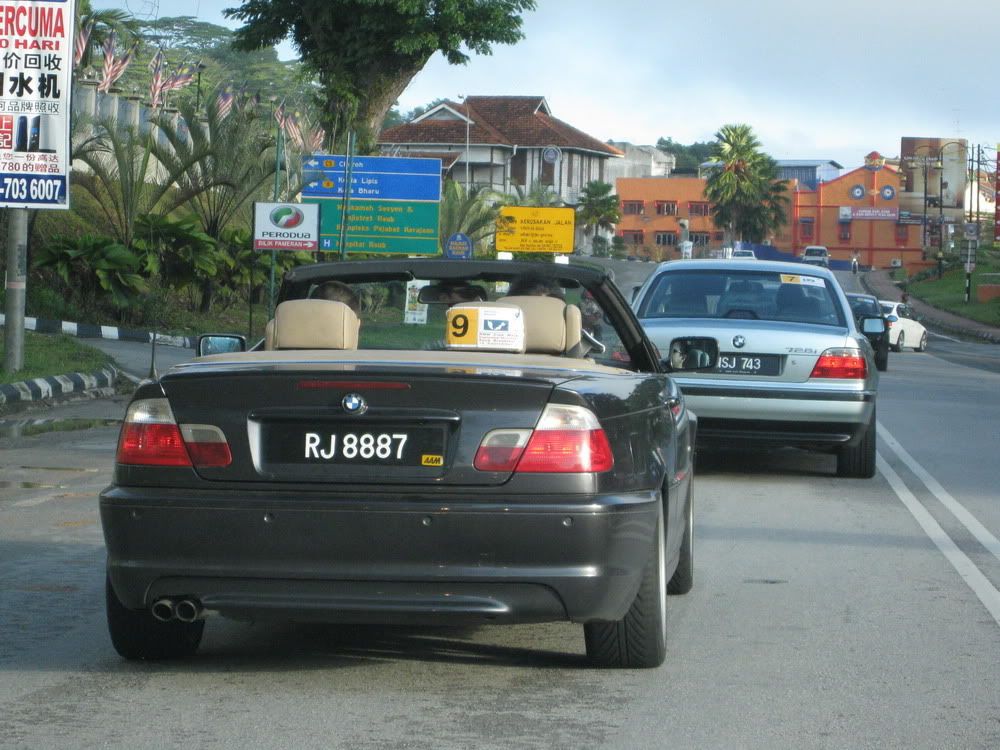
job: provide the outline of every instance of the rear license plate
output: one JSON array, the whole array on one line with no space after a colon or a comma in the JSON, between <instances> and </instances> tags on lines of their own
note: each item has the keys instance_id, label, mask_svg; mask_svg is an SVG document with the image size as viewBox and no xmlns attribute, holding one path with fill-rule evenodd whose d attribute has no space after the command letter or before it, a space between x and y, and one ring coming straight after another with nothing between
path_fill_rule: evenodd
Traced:
<instances>
[{"instance_id":1,"label":"rear license plate","mask_svg":"<svg viewBox=\"0 0 1000 750\"><path fill-rule=\"evenodd\" d=\"M717 372L721 374L774 376L779 374L780 364L779 356L762 354L721 353L718 360Z\"/></svg>"},{"instance_id":2,"label":"rear license plate","mask_svg":"<svg viewBox=\"0 0 1000 750\"><path fill-rule=\"evenodd\" d=\"M265 425L263 437L266 463L378 465L440 467L444 464L444 431L437 427L405 427L375 424L369 426L349 425L305 425L300 422L286 423L272 422Z\"/></svg>"}]
</instances>

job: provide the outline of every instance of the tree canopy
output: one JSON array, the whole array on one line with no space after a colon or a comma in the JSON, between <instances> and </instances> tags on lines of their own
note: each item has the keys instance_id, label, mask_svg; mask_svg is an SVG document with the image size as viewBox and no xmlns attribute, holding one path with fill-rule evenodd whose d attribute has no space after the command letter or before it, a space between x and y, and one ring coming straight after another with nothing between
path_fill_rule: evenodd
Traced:
<instances>
[{"instance_id":1,"label":"tree canopy","mask_svg":"<svg viewBox=\"0 0 1000 750\"><path fill-rule=\"evenodd\" d=\"M708 160L713 146L713 142L697 142L687 145L674 142L671 137L660 137L656 144L656 148L666 153L673 154L676 158L676 164L675 171L696 171L700 164Z\"/></svg>"},{"instance_id":2,"label":"tree canopy","mask_svg":"<svg viewBox=\"0 0 1000 750\"><path fill-rule=\"evenodd\" d=\"M764 240L769 232L785 223L784 206L788 201L785 181L777 180L777 163L761 149L761 145L751 127L745 124L728 124L719 129L709 157L714 164L706 179L705 195L713 203L713 218L716 226L727 230L731 239Z\"/></svg>"},{"instance_id":3,"label":"tree canopy","mask_svg":"<svg viewBox=\"0 0 1000 750\"><path fill-rule=\"evenodd\" d=\"M247 50L266 49L291 37L306 68L314 75L320 87L319 98L324 115L322 123L328 132L343 134L348 126L358 131L361 151L373 148L386 114L405 88L435 52L441 52L451 64L464 64L471 54L490 54L493 44L512 44L523 38L520 12L535 9L535 0L338 0L244 0L238 7L226 9L226 15L244 23L236 32L237 48Z\"/></svg>"}]
</instances>

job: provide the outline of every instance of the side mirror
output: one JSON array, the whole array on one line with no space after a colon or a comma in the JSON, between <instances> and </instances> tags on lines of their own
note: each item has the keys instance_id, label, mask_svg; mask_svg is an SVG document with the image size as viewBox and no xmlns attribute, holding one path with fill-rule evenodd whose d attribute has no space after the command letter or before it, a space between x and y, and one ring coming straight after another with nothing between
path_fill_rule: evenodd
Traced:
<instances>
[{"instance_id":1,"label":"side mirror","mask_svg":"<svg viewBox=\"0 0 1000 750\"><path fill-rule=\"evenodd\" d=\"M206 334L198 337L197 346L197 356L203 356L215 354L242 352L247 351L247 344L246 339L243 335L227 334Z\"/></svg>"},{"instance_id":2,"label":"side mirror","mask_svg":"<svg viewBox=\"0 0 1000 750\"><path fill-rule=\"evenodd\" d=\"M885 333L886 329L885 321L880 317L864 317L861 322L861 329L864 334L881 334Z\"/></svg>"},{"instance_id":3,"label":"side mirror","mask_svg":"<svg viewBox=\"0 0 1000 750\"><path fill-rule=\"evenodd\" d=\"M715 339L703 337L682 337L671 341L668 357L662 361L663 367L670 372L695 371L712 369L717 365L719 354L718 344Z\"/></svg>"},{"instance_id":4,"label":"side mirror","mask_svg":"<svg viewBox=\"0 0 1000 750\"><path fill-rule=\"evenodd\" d=\"M890 315L886 317L886 321L891 324L894 323L898 322L899 318L894 315Z\"/></svg>"}]
</instances>

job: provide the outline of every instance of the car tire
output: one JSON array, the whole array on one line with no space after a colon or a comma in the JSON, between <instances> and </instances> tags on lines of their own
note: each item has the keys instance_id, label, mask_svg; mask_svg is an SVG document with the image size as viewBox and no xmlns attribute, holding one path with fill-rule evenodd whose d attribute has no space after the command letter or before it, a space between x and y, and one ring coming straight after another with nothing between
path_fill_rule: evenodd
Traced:
<instances>
[{"instance_id":1,"label":"car tire","mask_svg":"<svg viewBox=\"0 0 1000 750\"><path fill-rule=\"evenodd\" d=\"M904 334L901 330L900 333L894 346L892 346L893 351L897 352L901 352L905 343L905 338Z\"/></svg>"},{"instance_id":2,"label":"car tire","mask_svg":"<svg viewBox=\"0 0 1000 750\"><path fill-rule=\"evenodd\" d=\"M887 371L888 367L888 347L883 351L877 352L875 358L876 369L881 372Z\"/></svg>"},{"instance_id":3,"label":"car tire","mask_svg":"<svg viewBox=\"0 0 1000 750\"><path fill-rule=\"evenodd\" d=\"M876 463L876 416L874 410L871 419L861 439L855 446L846 446L840 449L837 454L837 475L841 477L860 478L871 478L875 475Z\"/></svg>"},{"instance_id":4,"label":"car tire","mask_svg":"<svg viewBox=\"0 0 1000 750\"><path fill-rule=\"evenodd\" d=\"M585 623L584 628L586 651L588 658L594 666L620 668L655 668L663 663L666 653L666 615L667 593L664 507L661 503L654 540L638 592L625 617L618 621Z\"/></svg>"},{"instance_id":5,"label":"car tire","mask_svg":"<svg viewBox=\"0 0 1000 750\"><path fill-rule=\"evenodd\" d=\"M919 345L914 350L918 352L923 352L927 350L927 345L928 337L926 332L924 332L920 340Z\"/></svg>"},{"instance_id":6,"label":"car tire","mask_svg":"<svg viewBox=\"0 0 1000 750\"><path fill-rule=\"evenodd\" d=\"M693 587L693 543L694 539L693 516L694 488L694 478L692 477L689 483L685 515L685 526L680 549L677 567L667 586L667 595L681 595L689 593Z\"/></svg>"},{"instance_id":7,"label":"car tire","mask_svg":"<svg viewBox=\"0 0 1000 750\"><path fill-rule=\"evenodd\" d=\"M148 609L133 610L126 607L117 597L109 577L106 577L106 609L109 632L113 646L119 655L129 660L157 661L183 658L191 656L197 651L203 635L204 621L200 620L190 623L177 621L163 622L156 620Z\"/></svg>"}]
</instances>

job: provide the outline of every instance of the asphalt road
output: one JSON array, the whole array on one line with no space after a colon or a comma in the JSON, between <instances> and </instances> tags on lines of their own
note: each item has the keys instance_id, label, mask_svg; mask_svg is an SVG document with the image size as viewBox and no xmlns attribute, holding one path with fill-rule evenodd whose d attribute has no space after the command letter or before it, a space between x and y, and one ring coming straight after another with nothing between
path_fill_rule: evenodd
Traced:
<instances>
[{"instance_id":1,"label":"asphalt road","mask_svg":"<svg viewBox=\"0 0 1000 750\"><path fill-rule=\"evenodd\" d=\"M930 353L893 353L879 394L879 473L872 481L835 478L833 458L795 452L702 454L697 482L695 590L670 601L669 655L663 668L638 672L593 670L584 663L582 628L569 624L469 629L355 628L210 622L200 654L190 662L165 665L126 664L113 652L104 629L103 548L95 495L108 481L123 400L81 402L0 421L0 748L170 747L257 748L867 748L994 750L1000 746L1000 513L997 462L1000 374L951 362L935 339Z\"/></svg>"}]
</instances>

